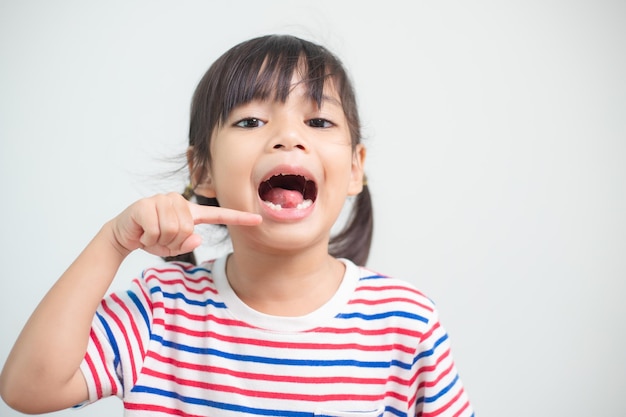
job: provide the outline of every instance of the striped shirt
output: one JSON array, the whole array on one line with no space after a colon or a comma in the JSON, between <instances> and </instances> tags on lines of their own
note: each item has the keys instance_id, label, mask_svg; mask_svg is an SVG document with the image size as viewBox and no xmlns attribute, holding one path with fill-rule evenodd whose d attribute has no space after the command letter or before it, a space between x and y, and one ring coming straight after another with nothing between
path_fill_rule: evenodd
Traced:
<instances>
[{"instance_id":1,"label":"striped shirt","mask_svg":"<svg viewBox=\"0 0 626 417\"><path fill-rule=\"evenodd\" d=\"M199 266L180 263L167 263L145 271L127 292L113 293L103 300L94 318L88 348L81 367L89 388L89 402L112 395L122 398L126 416L174 416L197 417L285 416L298 417L331 416L423 416L472 416L473 412L451 356L447 333L440 324L433 303L407 282L379 275L345 260L345 276L335 295L316 311L302 317L278 317L266 315L251 309L234 294L225 276L225 257Z\"/></svg>"}]
</instances>

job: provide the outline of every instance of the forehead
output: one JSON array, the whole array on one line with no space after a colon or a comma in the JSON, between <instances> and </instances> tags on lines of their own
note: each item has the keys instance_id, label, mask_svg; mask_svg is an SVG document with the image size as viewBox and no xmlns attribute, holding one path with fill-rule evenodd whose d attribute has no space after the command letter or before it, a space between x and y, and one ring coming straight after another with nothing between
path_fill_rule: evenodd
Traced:
<instances>
[{"instance_id":1,"label":"forehead","mask_svg":"<svg viewBox=\"0 0 626 417\"><path fill-rule=\"evenodd\" d=\"M281 109L300 109L307 112L322 112L329 117L335 117L337 122L340 116L345 117L345 112L342 104L341 99L331 82L324 88L323 93L318 100L311 96L305 83L297 77L294 77L293 82L286 98L283 100L273 95L268 98L254 98L250 101L241 103L232 108L231 112L224 122L226 124L231 117L241 117L240 111L246 111L257 106L276 105Z\"/></svg>"},{"instance_id":2,"label":"forehead","mask_svg":"<svg viewBox=\"0 0 626 417\"><path fill-rule=\"evenodd\" d=\"M295 90L301 95L316 101L319 106L323 100L333 99L340 102L336 79L325 65L309 62L305 56L300 56L294 66L278 66L270 64L271 58L266 58L255 79L251 86L252 90L247 95L255 99L285 101Z\"/></svg>"},{"instance_id":3,"label":"forehead","mask_svg":"<svg viewBox=\"0 0 626 417\"><path fill-rule=\"evenodd\" d=\"M347 117L353 114L353 97L349 81L341 63L332 53L320 46L291 37L271 36L246 42L233 48L217 60L205 75L207 88L204 102L197 105L200 111L204 106L211 112L210 119L211 128L226 122L233 109L253 101L272 101L285 102L294 90L294 81L303 86L300 90L320 108L323 102L331 103L325 96L336 98Z\"/></svg>"},{"instance_id":4,"label":"forehead","mask_svg":"<svg viewBox=\"0 0 626 417\"><path fill-rule=\"evenodd\" d=\"M341 97L332 78L327 78L321 86L311 86L310 80L304 79L300 73L294 73L291 81L290 88L285 98L278 90L267 99L275 101L286 101L294 96L299 96L302 100L313 101L319 107L326 105L330 105L342 107Z\"/></svg>"}]
</instances>

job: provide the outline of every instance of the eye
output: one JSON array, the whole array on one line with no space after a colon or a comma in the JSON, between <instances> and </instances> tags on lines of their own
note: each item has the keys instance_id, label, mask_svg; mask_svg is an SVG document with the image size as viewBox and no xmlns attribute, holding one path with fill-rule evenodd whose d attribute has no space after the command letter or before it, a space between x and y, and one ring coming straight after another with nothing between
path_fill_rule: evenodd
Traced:
<instances>
[{"instance_id":1,"label":"eye","mask_svg":"<svg viewBox=\"0 0 626 417\"><path fill-rule=\"evenodd\" d=\"M265 125L265 122L259 119L255 118L245 118L235 123L234 126L245 128L256 128Z\"/></svg>"},{"instance_id":2,"label":"eye","mask_svg":"<svg viewBox=\"0 0 626 417\"><path fill-rule=\"evenodd\" d=\"M307 123L310 127L319 128L329 128L335 125L327 119L319 118L314 118L309 120L308 119Z\"/></svg>"}]
</instances>

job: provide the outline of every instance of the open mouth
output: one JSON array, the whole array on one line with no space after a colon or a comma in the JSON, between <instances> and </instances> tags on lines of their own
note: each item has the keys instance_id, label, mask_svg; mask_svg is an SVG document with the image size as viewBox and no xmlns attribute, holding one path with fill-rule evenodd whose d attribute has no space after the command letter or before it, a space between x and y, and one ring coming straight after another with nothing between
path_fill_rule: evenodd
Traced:
<instances>
[{"instance_id":1,"label":"open mouth","mask_svg":"<svg viewBox=\"0 0 626 417\"><path fill-rule=\"evenodd\" d=\"M259 196L264 203L273 210L292 209L304 209L312 205L316 198L317 194L317 187L314 181L308 179L302 175L292 174L280 174L272 176L260 184L258 191Z\"/></svg>"}]
</instances>

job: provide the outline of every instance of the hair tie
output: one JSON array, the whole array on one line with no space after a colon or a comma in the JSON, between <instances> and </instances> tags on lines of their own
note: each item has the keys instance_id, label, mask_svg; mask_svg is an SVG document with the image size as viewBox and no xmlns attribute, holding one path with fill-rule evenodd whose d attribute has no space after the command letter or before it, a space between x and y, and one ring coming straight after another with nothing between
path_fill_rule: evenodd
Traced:
<instances>
[{"instance_id":1,"label":"hair tie","mask_svg":"<svg viewBox=\"0 0 626 417\"><path fill-rule=\"evenodd\" d=\"M185 189L182 195L186 200L190 200L194 195L194 189L192 185L193 184L188 184Z\"/></svg>"}]
</instances>

